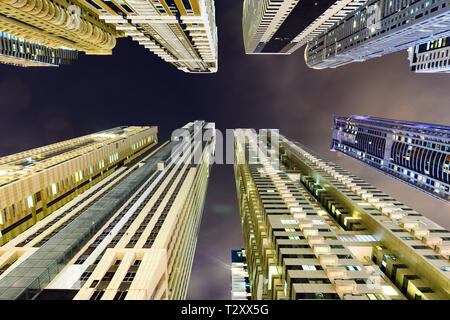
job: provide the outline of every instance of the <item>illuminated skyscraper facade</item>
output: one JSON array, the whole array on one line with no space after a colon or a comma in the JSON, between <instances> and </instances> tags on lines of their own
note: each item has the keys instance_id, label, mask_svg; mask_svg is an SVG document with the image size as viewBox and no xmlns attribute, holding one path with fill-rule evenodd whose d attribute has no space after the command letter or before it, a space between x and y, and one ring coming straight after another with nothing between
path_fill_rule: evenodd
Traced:
<instances>
[{"instance_id":1,"label":"illuminated skyscraper facade","mask_svg":"<svg viewBox=\"0 0 450 320\"><path fill-rule=\"evenodd\" d=\"M306 64L310 67L316 69L333 68L354 62L360 62L411 47L450 36L450 6L446 0L388 0L370 0L354 11L347 14L344 18L309 41L305 51Z\"/></svg>"},{"instance_id":2,"label":"illuminated skyscraper facade","mask_svg":"<svg viewBox=\"0 0 450 320\"><path fill-rule=\"evenodd\" d=\"M240 129L235 131L235 174L248 268L252 299L353 299L364 300L404 299L449 299L450 269L450 232L437 225L413 210L336 165L323 159L302 145L272 132L269 143L277 146L279 156L267 156L262 147L246 137L246 131ZM278 157L280 161L279 166L273 163ZM272 143L277 136L278 143Z\"/></svg>"},{"instance_id":3,"label":"illuminated skyscraper facade","mask_svg":"<svg viewBox=\"0 0 450 320\"><path fill-rule=\"evenodd\" d=\"M191 73L215 73L218 68L218 43L214 0L153 0L149 1L131 0L124 1L78 0L69 2L62 0L0 0L0 30L15 37L35 44L29 49L27 63L17 57L11 62L11 53L7 58L3 57L1 61L12 64L27 66L48 66L35 52L47 48L51 55L58 57L63 54L65 49L82 51L88 54L111 54L117 38L129 36L143 46L180 70ZM36 46L40 48L33 51Z\"/></svg>"},{"instance_id":4,"label":"illuminated skyscraper facade","mask_svg":"<svg viewBox=\"0 0 450 320\"><path fill-rule=\"evenodd\" d=\"M80 0L88 7L96 12L100 20L114 26L118 31L123 32L125 36L129 36L140 44L166 61L172 64L182 71L192 73L212 73L217 71L218 65L218 49L217 28L215 22L215 9L214 0L154 0L150 1L128 0L121 1L117 0L108 1L92 0Z\"/></svg>"},{"instance_id":5,"label":"illuminated skyscraper facade","mask_svg":"<svg viewBox=\"0 0 450 320\"><path fill-rule=\"evenodd\" d=\"M445 201L450 201L450 127L446 126L395 120L363 116L352 116L348 117L336 116L334 120L334 125L331 150L340 152L428 194Z\"/></svg>"},{"instance_id":6,"label":"illuminated skyscraper facade","mask_svg":"<svg viewBox=\"0 0 450 320\"><path fill-rule=\"evenodd\" d=\"M26 151L0 158L0 244L4 244L49 215L109 175L124 164L157 143L157 127L119 127L116 128Z\"/></svg>"},{"instance_id":7,"label":"illuminated skyscraper facade","mask_svg":"<svg viewBox=\"0 0 450 320\"><path fill-rule=\"evenodd\" d=\"M183 127L184 139L165 142L157 148L143 154L122 166L103 180L57 210L51 215L0 248L0 299L37 299L60 298L82 300L118 300L185 299L207 187L211 157L215 147L215 133L214 124L197 121Z\"/></svg>"},{"instance_id":8,"label":"illuminated skyscraper facade","mask_svg":"<svg viewBox=\"0 0 450 320\"><path fill-rule=\"evenodd\" d=\"M232 281L231 300L251 300L250 285L248 275L248 270L245 252L245 249L239 250L231 250L231 261Z\"/></svg>"},{"instance_id":9,"label":"illuminated skyscraper facade","mask_svg":"<svg viewBox=\"0 0 450 320\"><path fill-rule=\"evenodd\" d=\"M289 54L295 51L304 45L316 35L325 30L329 27L366 2L366 0L328 0L324 1L286 0L245 0L243 7L243 30L245 49L247 54Z\"/></svg>"},{"instance_id":10,"label":"illuminated skyscraper facade","mask_svg":"<svg viewBox=\"0 0 450 320\"><path fill-rule=\"evenodd\" d=\"M36 43L30 42L24 39L20 39L9 34L0 31L0 63L1 63L24 67L30 67L37 66L35 67L50 66L56 67L62 64L67 64L76 59L78 55L76 50L60 49L55 49Z\"/></svg>"},{"instance_id":11,"label":"illuminated skyscraper facade","mask_svg":"<svg viewBox=\"0 0 450 320\"><path fill-rule=\"evenodd\" d=\"M446 38L442 38L409 48L408 51L411 70L417 73L450 73L450 37Z\"/></svg>"},{"instance_id":12,"label":"illuminated skyscraper facade","mask_svg":"<svg viewBox=\"0 0 450 320\"><path fill-rule=\"evenodd\" d=\"M85 52L87 54L110 54L116 43L116 37L119 36L114 27L99 20L96 14L79 0L68 1L62 0L0 0L0 30L16 37L25 39L31 42L40 44L54 49L67 48Z\"/></svg>"}]
</instances>

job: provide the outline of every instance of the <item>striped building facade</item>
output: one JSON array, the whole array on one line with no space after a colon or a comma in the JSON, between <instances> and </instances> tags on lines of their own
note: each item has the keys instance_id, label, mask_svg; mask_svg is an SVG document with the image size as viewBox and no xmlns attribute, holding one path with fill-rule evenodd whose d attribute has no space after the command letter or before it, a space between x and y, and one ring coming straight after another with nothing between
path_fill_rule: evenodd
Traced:
<instances>
[{"instance_id":1,"label":"striped building facade","mask_svg":"<svg viewBox=\"0 0 450 320\"><path fill-rule=\"evenodd\" d=\"M58 66L62 64L68 64L77 58L78 54L76 50L60 49L55 49L37 43L33 43L26 40L18 38L4 32L0 32L0 63L8 64L17 66L26 67Z\"/></svg>"},{"instance_id":2,"label":"striped building facade","mask_svg":"<svg viewBox=\"0 0 450 320\"><path fill-rule=\"evenodd\" d=\"M245 132L239 129L236 133L236 158L235 173L252 297L252 299L342 299L346 300L425 299L448 299L450 278L450 233L413 210L336 165L323 159L305 147L283 136L279 135L279 166L273 166L273 157L255 153L257 146L244 138ZM247 153L257 155L251 164L245 158Z\"/></svg>"},{"instance_id":3,"label":"striped building facade","mask_svg":"<svg viewBox=\"0 0 450 320\"><path fill-rule=\"evenodd\" d=\"M122 165L157 143L157 127L119 127L113 129L65 141L0 158L0 201L1 207L0 224L1 244L6 243L21 233L100 181Z\"/></svg>"},{"instance_id":4,"label":"striped building facade","mask_svg":"<svg viewBox=\"0 0 450 320\"><path fill-rule=\"evenodd\" d=\"M243 30L245 50L247 54L291 54L311 40L317 35L343 18L348 14L366 2L366 0L344 0L310 1L288 0L245 0L243 6Z\"/></svg>"},{"instance_id":5,"label":"striped building facade","mask_svg":"<svg viewBox=\"0 0 450 320\"><path fill-rule=\"evenodd\" d=\"M305 50L306 64L311 68L317 69L334 68L355 62L361 62L395 52L450 36L450 6L447 0L369 0L353 11L346 14L344 18L324 30L309 41Z\"/></svg>"},{"instance_id":6,"label":"striped building facade","mask_svg":"<svg viewBox=\"0 0 450 320\"><path fill-rule=\"evenodd\" d=\"M215 133L214 124L197 121L183 127L186 139L168 142L139 156L122 166L96 185L66 204L15 239L0 248L0 299L46 299L113 300L185 299L203 208L209 174L210 160L215 148ZM199 161L192 161L196 154ZM19 274L27 274L24 279ZM204 136L204 132L213 133Z\"/></svg>"},{"instance_id":7,"label":"striped building facade","mask_svg":"<svg viewBox=\"0 0 450 320\"><path fill-rule=\"evenodd\" d=\"M450 73L450 36L445 38L441 38L437 40L427 42L408 49L408 53L411 69L413 72L420 73Z\"/></svg>"},{"instance_id":8,"label":"striped building facade","mask_svg":"<svg viewBox=\"0 0 450 320\"><path fill-rule=\"evenodd\" d=\"M248 270L245 251L244 248L240 250L231 250L231 265L232 279L231 296L231 300L251 300L250 285L248 275Z\"/></svg>"},{"instance_id":9,"label":"striped building facade","mask_svg":"<svg viewBox=\"0 0 450 320\"><path fill-rule=\"evenodd\" d=\"M149 1L129 0L114 0L110 1L92 0L79 0L86 6L95 12L101 20L114 27L125 36L129 36L150 51L154 53L162 59L170 63L180 70L190 73L215 73L218 68L218 46L217 29L215 21L215 7L214 0L153 0Z\"/></svg>"},{"instance_id":10,"label":"striped building facade","mask_svg":"<svg viewBox=\"0 0 450 320\"><path fill-rule=\"evenodd\" d=\"M366 116L353 116L347 117L335 116L331 150L340 152L357 160L379 171L403 182L432 196L448 202L450 198L450 127L446 126L378 118Z\"/></svg>"}]
</instances>

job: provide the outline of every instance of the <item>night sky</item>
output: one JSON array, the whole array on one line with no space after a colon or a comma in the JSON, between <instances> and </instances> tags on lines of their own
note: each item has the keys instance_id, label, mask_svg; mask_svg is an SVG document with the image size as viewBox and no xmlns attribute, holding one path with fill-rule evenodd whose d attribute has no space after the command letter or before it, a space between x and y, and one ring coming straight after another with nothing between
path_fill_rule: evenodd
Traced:
<instances>
[{"instance_id":1,"label":"night sky","mask_svg":"<svg viewBox=\"0 0 450 320\"><path fill-rule=\"evenodd\" d=\"M410 71L406 51L339 68L321 71L308 69L304 63L303 48L290 56L257 56L244 54L241 25L242 0L216 0L217 22L219 33L219 73L212 75L194 75L181 72L129 39L120 39L112 56L81 56L70 65L52 69L24 69L0 65L0 156L9 154L122 125L157 125L160 129L160 141L169 138L172 130L196 119L211 121L224 132L225 128L279 128L283 134L298 141L364 179L445 227L450 229L450 205L444 203L346 158L329 151L333 115L367 115L450 125L450 109L448 97L450 86L450 75L416 75ZM230 262L230 249L243 247L232 165L215 165L212 170L188 295L188 299L229 299L231 283Z\"/></svg>"}]
</instances>

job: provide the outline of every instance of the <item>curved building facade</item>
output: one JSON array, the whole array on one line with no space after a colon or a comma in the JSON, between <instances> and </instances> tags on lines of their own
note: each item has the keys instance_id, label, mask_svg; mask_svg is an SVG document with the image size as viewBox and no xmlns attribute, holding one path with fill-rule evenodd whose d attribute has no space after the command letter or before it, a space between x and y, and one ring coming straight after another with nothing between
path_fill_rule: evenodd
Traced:
<instances>
[{"instance_id":1,"label":"curved building facade","mask_svg":"<svg viewBox=\"0 0 450 320\"><path fill-rule=\"evenodd\" d=\"M446 126L411 122L360 116L353 116L347 117L335 116L331 150L338 151L405 183L435 197L448 202L450 197L450 127Z\"/></svg>"},{"instance_id":2,"label":"curved building facade","mask_svg":"<svg viewBox=\"0 0 450 320\"><path fill-rule=\"evenodd\" d=\"M113 26L108 25L98 19L98 16L79 1L47 0L0 0L0 29L17 37L24 38L32 42L37 42L56 49L63 46L90 54L111 54L111 50L115 47L117 34Z\"/></svg>"}]
</instances>

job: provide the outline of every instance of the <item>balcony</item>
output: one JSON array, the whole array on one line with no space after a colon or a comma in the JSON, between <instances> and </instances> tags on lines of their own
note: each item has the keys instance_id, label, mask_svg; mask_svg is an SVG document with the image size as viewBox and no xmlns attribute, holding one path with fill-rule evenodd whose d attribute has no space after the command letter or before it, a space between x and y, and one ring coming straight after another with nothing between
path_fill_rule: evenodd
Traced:
<instances>
[{"instance_id":1,"label":"balcony","mask_svg":"<svg viewBox=\"0 0 450 320\"><path fill-rule=\"evenodd\" d=\"M313 252L317 255L323 254L327 254L331 253L331 247L329 245L323 244L319 244L321 245L314 245L313 248Z\"/></svg>"},{"instance_id":2,"label":"balcony","mask_svg":"<svg viewBox=\"0 0 450 320\"><path fill-rule=\"evenodd\" d=\"M434 246L441 245L442 243L442 239L439 237L424 237L423 240L423 242L429 246L433 247Z\"/></svg>"},{"instance_id":3,"label":"balcony","mask_svg":"<svg viewBox=\"0 0 450 320\"><path fill-rule=\"evenodd\" d=\"M339 295L350 294L356 293L357 291L357 285L355 281L353 280L335 280L335 284L336 290Z\"/></svg>"},{"instance_id":4,"label":"balcony","mask_svg":"<svg viewBox=\"0 0 450 320\"><path fill-rule=\"evenodd\" d=\"M317 236L319 234L318 229L314 228L305 228L301 231L303 231L303 235L306 237L311 236Z\"/></svg>"},{"instance_id":5,"label":"balcony","mask_svg":"<svg viewBox=\"0 0 450 320\"><path fill-rule=\"evenodd\" d=\"M324 237L320 236L311 236L307 238L308 244L311 246L319 244L323 244L324 242Z\"/></svg>"},{"instance_id":6,"label":"balcony","mask_svg":"<svg viewBox=\"0 0 450 320\"><path fill-rule=\"evenodd\" d=\"M300 230L304 231L304 229L311 229L313 228L313 224L311 220L303 219L305 220L303 220L299 222L299 226Z\"/></svg>"},{"instance_id":7,"label":"balcony","mask_svg":"<svg viewBox=\"0 0 450 320\"><path fill-rule=\"evenodd\" d=\"M412 232L412 234L416 237L420 239L421 238L429 236L429 230L421 228L417 228L419 229L414 229Z\"/></svg>"},{"instance_id":8,"label":"balcony","mask_svg":"<svg viewBox=\"0 0 450 320\"><path fill-rule=\"evenodd\" d=\"M402 223L402 227L407 230L411 232L413 230L419 228L419 222L417 221L405 221Z\"/></svg>"},{"instance_id":9,"label":"balcony","mask_svg":"<svg viewBox=\"0 0 450 320\"><path fill-rule=\"evenodd\" d=\"M446 245L448 246L442 245L437 245L436 248L437 252L442 255L447 257L450 256L450 246Z\"/></svg>"},{"instance_id":10,"label":"balcony","mask_svg":"<svg viewBox=\"0 0 450 320\"><path fill-rule=\"evenodd\" d=\"M343 279L347 277L347 269L343 267L327 267L326 270L327 277L330 279Z\"/></svg>"},{"instance_id":11,"label":"balcony","mask_svg":"<svg viewBox=\"0 0 450 320\"><path fill-rule=\"evenodd\" d=\"M330 266L337 265L339 261L337 255L324 254L320 254L319 257L319 263L323 266ZM338 277L337 275L336 277Z\"/></svg>"},{"instance_id":12,"label":"balcony","mask_svg":"<svg viewBox=\"0 0 450 320\"><path fill-rule=\"evenodd\" d=\"M388 217L393 220L401 220L403 217L403 213L398 211L394 211L389 213Z\"/></svg>"}]
</instances>

